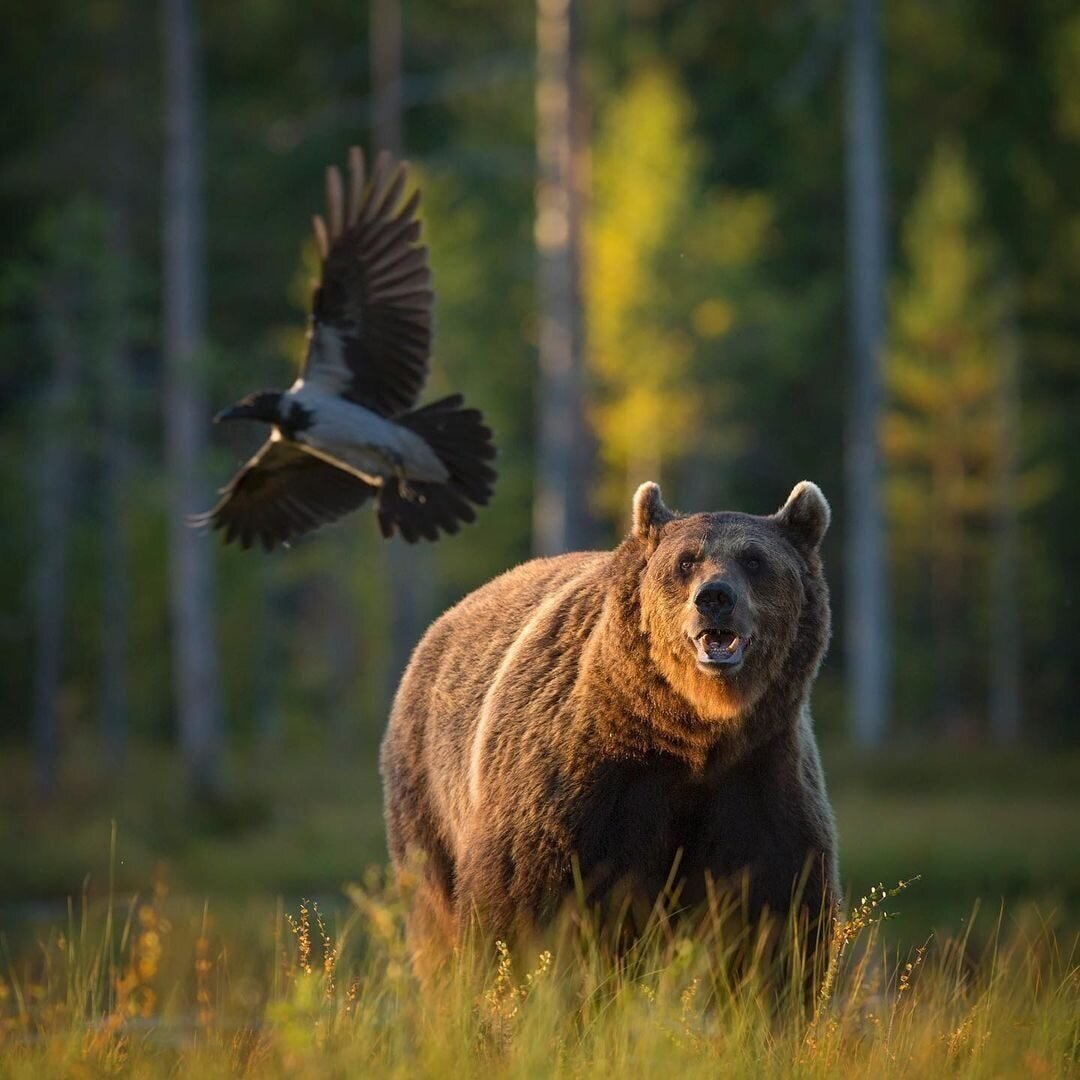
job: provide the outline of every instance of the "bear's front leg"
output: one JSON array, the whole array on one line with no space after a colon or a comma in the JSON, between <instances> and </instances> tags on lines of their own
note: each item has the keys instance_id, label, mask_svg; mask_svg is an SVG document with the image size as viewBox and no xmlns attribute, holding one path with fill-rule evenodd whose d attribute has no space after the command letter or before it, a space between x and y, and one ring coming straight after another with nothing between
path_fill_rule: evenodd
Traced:
<instances>
[{"instance_id":1,"label":"bear's front leg","mask_svg":"<svg viewBox=\"0 0 1080 1080\"><path fill-rule=\"evenodd\" d=\"M572 861L570 849L560 836L539 826L529 827L529 823L515 823L508 819L499 821L477 820L471 828L458 863L455 884L454 904L459 940L470 934L479 934L483 941L522 939L534 933L556 910L561 895L572 881Z\"/></svg>"}]
</instances>

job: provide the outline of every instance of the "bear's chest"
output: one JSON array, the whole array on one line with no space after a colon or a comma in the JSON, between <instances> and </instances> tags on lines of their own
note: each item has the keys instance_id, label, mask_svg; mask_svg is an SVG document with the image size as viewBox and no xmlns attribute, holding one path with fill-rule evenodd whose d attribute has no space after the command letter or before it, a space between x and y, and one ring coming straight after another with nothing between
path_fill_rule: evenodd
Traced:
<instances>
[{"instance_id":1,"label":"bear's chest","mask_svg":"<svg viewBox=\"0 0 1080 1080\"><path fill-rule=\"evenodd\" d=\"M702 898L707 877L715 881L732 877L751 864L776 831L775 812L763 778L753 770L736 770L703 779L694 779L680 764L662 760L619 769L597 779L596 789L580 820L578 855L583 875L604 887L632 880L635 887L654 894L670 880L683 880L685 900L693 902Z\"/></svg>"}]
</instances>

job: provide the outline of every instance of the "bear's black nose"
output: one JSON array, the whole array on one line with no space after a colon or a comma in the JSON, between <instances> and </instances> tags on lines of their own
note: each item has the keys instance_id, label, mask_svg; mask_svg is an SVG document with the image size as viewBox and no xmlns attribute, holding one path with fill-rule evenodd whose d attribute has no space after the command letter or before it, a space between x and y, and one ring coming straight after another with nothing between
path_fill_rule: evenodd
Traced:
<instances>
[{"instance_id":1,"label":"bear's black nose","mask_svg":"<svg viewBox=\"0 0 1080 1080\"><path fill-rule=\"evenodd\" d=\"M701 584L694 596L694 604L700 609L715 614L726 614L733 610L737 601L737 595L734 589L724 580L714 579Z\"/></svg>"}]
</instances>

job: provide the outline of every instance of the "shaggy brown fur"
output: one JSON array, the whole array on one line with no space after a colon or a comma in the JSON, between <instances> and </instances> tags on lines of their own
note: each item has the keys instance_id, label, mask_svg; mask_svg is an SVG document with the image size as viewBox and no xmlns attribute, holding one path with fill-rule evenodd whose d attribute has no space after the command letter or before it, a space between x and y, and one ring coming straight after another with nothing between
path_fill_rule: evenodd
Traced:
<instances>
[{"instance_id":1,"label":"shaggy brown fur","mask_svg":"<svg viewBox=\"0 0 1080 1080\"><path fill-rule=\"evenodd\" d=\"M632 533L612 552L572 554L529 562L493 580L442 616L419 643L398 691L381 757L391 855L398 868L420 864L421 883L411 927L413 949L420 954L454 938L475 914L485 932L504 936L541 924L574 887L575 860L590 897L602 900L617 888L651 900L661 892L677 859L682 903L702 900L707 883L748 878L752 911L787 912L799 875L808 874L802 894L815 904L837 897L836 835L810 719L809 693L830 636L829 602L818 550L829 520L829 507L817 486L803 481L775 516L734 513L678 515L664 507L657 485L644 483L635 496ZM741 664L703 664L694 637L703 621L700 585L723 580L737 600L724 620L748 644Z\"/></svg>"}]
</instances>

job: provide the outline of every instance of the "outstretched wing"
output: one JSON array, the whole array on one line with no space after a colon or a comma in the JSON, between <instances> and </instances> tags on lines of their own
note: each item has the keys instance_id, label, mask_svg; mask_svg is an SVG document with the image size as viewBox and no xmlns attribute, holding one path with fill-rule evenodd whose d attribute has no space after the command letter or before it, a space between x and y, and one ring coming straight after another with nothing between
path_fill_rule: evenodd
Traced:
<instances>
[{"instance_id":1,"label":"outstretched wing","mask_svg":"<svg viewBox=\"0 0 1080 1080\"><path fill-rule=\"evenodd\" d=\"M355 476L301 450L292 443L273 436L236 474L222 492L219 502L207 513L191 519L194 526L211 524L214 529L225 529L225 543L237 540L245 550L258 540L268 550L336 520L358 507L377 491Z\"/></svg>"},{"instance_id":2,"label":"outstretched wing","mask_svg":"<svg viewBox=\"0 0 1080 1080\"><path fill-rule=\"evenodd\" d=\"M347 195L338 168L330 166L326 176L327 218L314 218L315 237L321 259L321 279L314 293L308 351L301 377L307 381L385 416L393 416L413 406L427 376L431 344L433 299L427 247L419 242L418 190L402 203L406 179L405 164L394 166L388 153L380 153L369 181L365 182L363 154L357 146L349 150Z\"/></svg>"}]
</instances>

